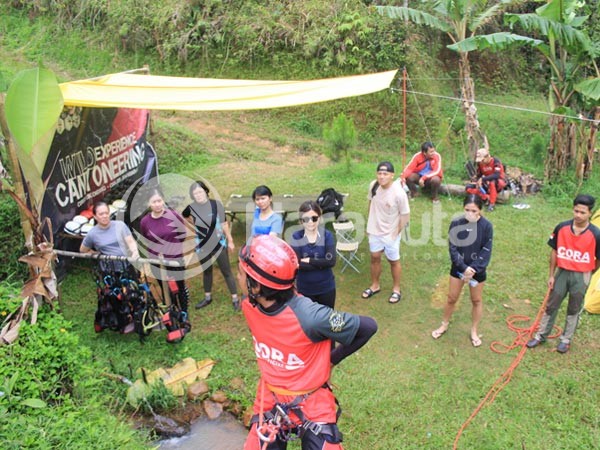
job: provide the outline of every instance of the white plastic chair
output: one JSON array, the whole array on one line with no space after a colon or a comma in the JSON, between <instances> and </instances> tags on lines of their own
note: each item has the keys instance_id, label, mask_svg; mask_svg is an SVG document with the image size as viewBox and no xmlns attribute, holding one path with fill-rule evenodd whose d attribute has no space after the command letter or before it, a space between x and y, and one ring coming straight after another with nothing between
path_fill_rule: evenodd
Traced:
<instances>
[{"instance_id":1,"label":"white plastic chair","mask_svg":"<svg viewBox=\"0 0 600 450\"><path fill-rule=\"evenodd\" d=\"M358 273L361 271L354 265L361 262L361 260L357 254L358 253L359 243L356 239L355 234L355 228L353 222L348 221L346 222L333 222L333 228L335 232L336 240L336 253L343 262L343 265L341 271L342 273L349 266Z\"/></svg>"}]
</instances>

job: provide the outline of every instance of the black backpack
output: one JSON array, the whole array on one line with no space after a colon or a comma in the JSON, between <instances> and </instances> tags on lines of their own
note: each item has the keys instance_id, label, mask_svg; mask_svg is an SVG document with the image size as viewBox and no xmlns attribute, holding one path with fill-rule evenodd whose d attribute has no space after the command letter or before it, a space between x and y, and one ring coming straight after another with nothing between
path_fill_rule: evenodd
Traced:
<instances>
[{"instance_id":1,"label":"black backpack","mask_svg":"<svg viewBox=\"0 0 600 450\"><path fill-rule=\"evenodd\" d=\"M334 213L336 220L340 215L343 208L343 201L344 197L333 188L327 188L320 193L316 201L316 202L321 208L323 214Z\"/></svg>"}]
</instances>

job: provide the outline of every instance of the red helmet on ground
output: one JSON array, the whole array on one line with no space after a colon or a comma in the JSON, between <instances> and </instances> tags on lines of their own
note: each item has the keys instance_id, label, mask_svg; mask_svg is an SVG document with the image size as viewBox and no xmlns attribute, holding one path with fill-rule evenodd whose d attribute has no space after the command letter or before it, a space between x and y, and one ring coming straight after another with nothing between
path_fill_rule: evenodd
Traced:
<instances>
[{"instance_id":1,"label":"red helmet on ground","mask_svg":"<svg viewBox=\"0 0 600 450\"><path fill-rule=\"evenodd\" d=\"M240 266L249 277L255 280L264 286L277 290L285 290L293 287L298 268L298 260L296 254L289 244L277 237L268 235L260 235L251 239L251 241L240 250Z\"/></svg>"}]
</instances>

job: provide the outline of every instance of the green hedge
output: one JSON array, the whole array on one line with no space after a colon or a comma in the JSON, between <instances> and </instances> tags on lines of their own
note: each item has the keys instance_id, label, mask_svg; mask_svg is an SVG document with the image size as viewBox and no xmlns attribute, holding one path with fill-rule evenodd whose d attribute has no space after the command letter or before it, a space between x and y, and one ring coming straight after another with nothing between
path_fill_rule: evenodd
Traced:
<instances>
[{"instance_id":1,"label":"green hedge","mask_svg":"<svg viewBox=\"0 0 600 450\"><path fill-rule=\"evenodd\" d=\"M26 264L18 262L18 258L26 253L25 243L20 221L19 210L14 200L4 193L0 193L0 252L3 262L0 266L0 280L26 280L28 272Z\"/></svg>"}]
</instances>

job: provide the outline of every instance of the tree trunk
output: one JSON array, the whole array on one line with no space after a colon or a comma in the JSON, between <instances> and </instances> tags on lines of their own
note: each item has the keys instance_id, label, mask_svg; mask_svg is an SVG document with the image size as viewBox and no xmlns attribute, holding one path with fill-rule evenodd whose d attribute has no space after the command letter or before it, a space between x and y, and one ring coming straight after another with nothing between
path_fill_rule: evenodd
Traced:
<instances>
[{"instance_id":1,"label":"tree trunk","mask_svg":"<svg viewBox=\"0 0 600 450\"><path fill-rule=\"evenodd\" d=\"M591 172L593 165L595 145L599 120L600 122L600 108L596 107L594 113L594 122L590 122L590 128L589 137L586 138L587 127L589 122L580 121L579 123L568 122L564 117L553 116L550 120L551 137L548 149L545 166L545 175L546 179L552 179L567 172L574 165L576 177L580 180L588 178Z\"/></svg>"},{"instance_id":2,"label":"tree trunk","mask_svg":"<svg viewBox=\"0 0 600 450\"><path fill-rule=\"evenodd\" d=\"M560 173L565 171L569 164L568 151L568 124L563 117L555 116L551 116L550 121L551 136L549 144L545 166L545 177L547 180L552 179L559 175Z\"/></svg>"},{"instance_id":3,"label":"tree trunk","mask_svg":"<svg viewBox=\"0 0 600 450\"><path fill-rule=\"evenodd\" d=\"M596 138L600 121L600 106L596 106L594 109L593 114L594 121L592 122L590 127L589 138L587 139L585 151L583 159L582 168L582 178L587 179L592 171L595 154L595 150Z\"/></svg>"},{"instance_id":4,"label":"tree trunk","mask_svg":"<svg viewBox=\"0 0 600 450\"><path fill-rule=\"evenodd\" d=\"M469 152L470 157L474 160L476 151L485 144L485 134L481 131L477 115L477 109L475 105L475 96L474 83L470 75L470 66L468 58L468 53L460 53L459 66L460 83L462 103L462 110L465 115L466 123L465 127L467 132Z\"/></svg>"}]
</instances>

